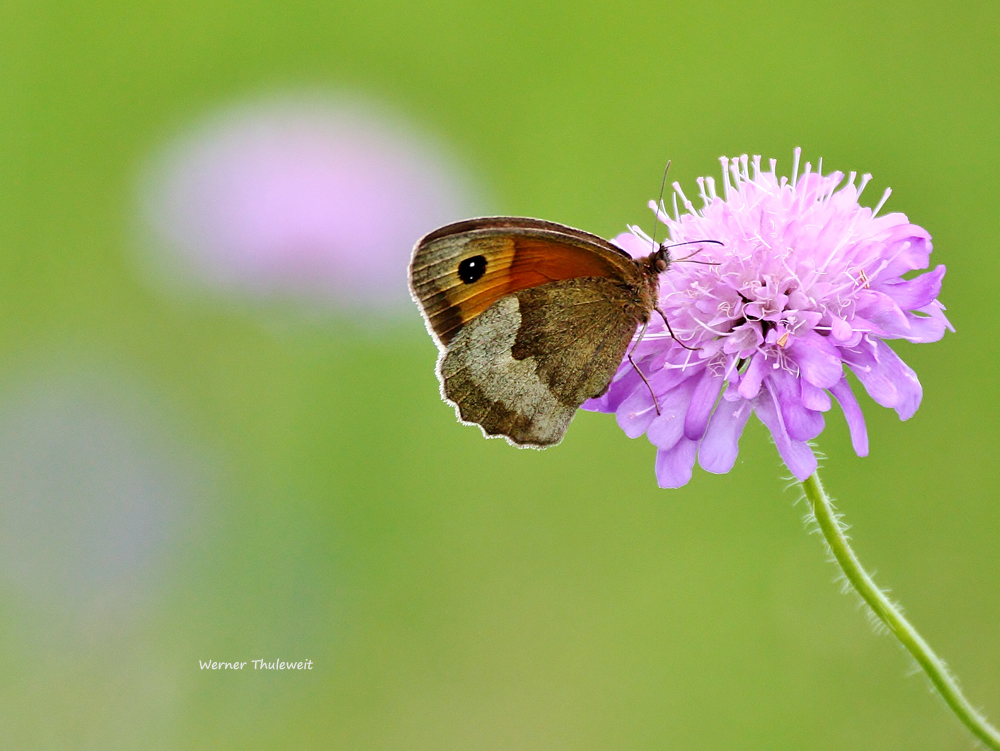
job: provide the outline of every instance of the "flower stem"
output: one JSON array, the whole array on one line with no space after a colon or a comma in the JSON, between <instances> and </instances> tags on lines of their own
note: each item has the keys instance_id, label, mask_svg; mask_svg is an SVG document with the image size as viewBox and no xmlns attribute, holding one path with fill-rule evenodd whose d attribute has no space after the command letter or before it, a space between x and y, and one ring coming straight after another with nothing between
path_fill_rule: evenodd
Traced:
<instances>
[{"instance_id":1,"label":"flower stem","mask_svg":"<svg viewBox=\"0 0 1000 751\"><path fill-rule=\"evenodd\" d=\"M975 710L965 697L947 667L892 601L879 589L860 563L842 530L831 501L824 490L816 472L801 484L810 503L818 525L836 560L850 583L881 621L890 629L923 669L938 692L961 722L988 748L1000 751L1000 732Z\"/></svg>"}]
</instances>

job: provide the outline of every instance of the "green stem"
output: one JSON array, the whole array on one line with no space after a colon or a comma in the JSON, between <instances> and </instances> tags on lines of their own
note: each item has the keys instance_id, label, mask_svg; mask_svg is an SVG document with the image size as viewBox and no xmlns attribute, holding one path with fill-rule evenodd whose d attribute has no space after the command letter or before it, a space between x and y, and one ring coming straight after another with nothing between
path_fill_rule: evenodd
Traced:
<instances>
[{"instance_id":1,"label":"green stem","mask_svg":"<svg viewBox=\"0 0 1000 751\"><path fill-rule=\"evenodd\" d=\"M802 485L824 537L843 572L858 593L879 618L890 629L923 669L936 689L954 713L979 740L994 751L1000 751L1000 733L980 714L975 710L964 696L946 666L891 600L881 591L863 568L849 544L836 517L832 503L822 487L818 474L814 473Z\"/></svg>"}]
</instances>

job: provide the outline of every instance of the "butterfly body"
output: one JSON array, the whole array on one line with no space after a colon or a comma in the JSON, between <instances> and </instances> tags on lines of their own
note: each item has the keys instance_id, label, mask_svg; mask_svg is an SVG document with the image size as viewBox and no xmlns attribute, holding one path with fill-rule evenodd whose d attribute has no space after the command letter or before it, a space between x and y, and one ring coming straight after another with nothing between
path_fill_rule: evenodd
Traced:
<instances>
[{"instance_id":1,"label":"butterfly body","mask_svg":"<svg viewBox=\"0 0 1000 751\"><path fill-rule=\"evenodd\" d=\"M517 217L495 217L462 221L434 231L418 241L410 267L410 286L429 330L441 350L437 370L443 398L455 406L461 422L479 425L487 436L504 436L514 445L541 448L560 442L575 412L584 401L604 394L625 355L638 327L647 323L658 302L658 275L670 265L664 248L638 261L600 237L556 223Z\"/></svg>"}]
</instances>

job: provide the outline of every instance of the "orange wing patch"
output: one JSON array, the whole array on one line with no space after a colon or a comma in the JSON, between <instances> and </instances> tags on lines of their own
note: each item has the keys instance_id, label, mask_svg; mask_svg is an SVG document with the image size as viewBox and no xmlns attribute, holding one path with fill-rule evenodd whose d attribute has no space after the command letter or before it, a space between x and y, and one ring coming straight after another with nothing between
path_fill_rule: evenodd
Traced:
<instances>
[{"instance_id":1,"label":"orange wing patch","mask_svg":"<svg viewBox=\"0 0 1000 751\"><path fill-rule=\"evenodd\" d=\"M431 329L441 344L446 346L464 326L506 295L556 281L584 277L608 277L634 285L641 275L635 262L615 247L600 239L572 229L538 221L539 226L493 227L485 226L465 227L472 222L458 224L453 234L442 228L418 243L410 269L411 287ZM458 271L461 262L481 255L486 264L482 276L471 281L463 281ZM537 220L523 220L526 224Z\"/></svg>"}]
</instances>

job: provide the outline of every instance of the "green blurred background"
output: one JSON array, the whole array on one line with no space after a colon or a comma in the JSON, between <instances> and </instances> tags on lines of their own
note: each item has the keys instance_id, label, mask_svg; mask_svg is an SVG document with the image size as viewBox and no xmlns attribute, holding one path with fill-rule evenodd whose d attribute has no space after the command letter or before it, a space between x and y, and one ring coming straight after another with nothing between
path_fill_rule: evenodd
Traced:
<instances>
[{"instance_id":1,"label":"green blurred background","mask_svg":"<svg viewBox=\"0 0 1000 751\"><path fill-rule=\"evenodd\" d=\"M288 2L64 3L7 1L0 8L0 255L0 490L7 551L0 553L0 747L15 749L967 749L973 744L890 637L875 634L853 597L842 596L818 538L808 534L773 447L756 420L747 428L737 468L723 477L701 472L682 490L657 490L650 444L626 439L608 415L580 414L561 447L522 453L460 425L438 397L434 348L414 309L393 317L358 307L303 314L280 302L242 305L223 295L171 295L143 270L135 198L145 164L180 132L224 107L286 91L347 92L381 104L448 149L500 212L544 217L610 236L647 217L665 159L682 185L718 171L718 156L761 152L787 171L795 145L828 168L874 173L869 206L891 185L890 210L903 211L935 236L934 260L950 267L941 297L958 332L933 345L896 347L925 385L923 408L905 425L864 397L873 451L867 459L853 457L842 416L832 412L819 443L829 458L823 476L847 515L860 554L957 672L972 701L1000 720L1000 519L993 461L1000 439L994 371L1000 358L992 315L1000 264L994 180L1000 167L1000 9L991 3L682 3ZM198 660L313 659L312 672L203 672ZM154 500L124 532L97 492L110 482L124 502L149 485ZM103 550L128 551L94 574L79 568ZM89 452L49 450L75 434ZM42 516L22 507L33 491L46 498ZM83 489L73 477L104 477Z\"/></svg>"}]
</instances>

